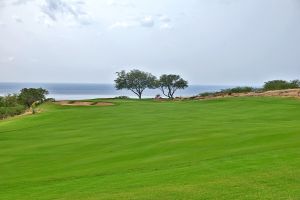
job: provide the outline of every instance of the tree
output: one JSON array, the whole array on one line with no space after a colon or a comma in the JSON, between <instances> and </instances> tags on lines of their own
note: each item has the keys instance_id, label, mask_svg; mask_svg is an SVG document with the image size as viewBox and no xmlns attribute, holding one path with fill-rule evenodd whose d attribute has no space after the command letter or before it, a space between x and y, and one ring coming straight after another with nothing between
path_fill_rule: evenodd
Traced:
<instances>
[{"instance_id":1,"label":"tree","mask_svg":"<svg viewBox=\"0 0 300 200\"><path fill-rule=\"evenodd\" d=\"M18 97L20 102L27 107L31 107L33 103L38 101L41 102L45 101L47 93L48 94L50 93L46 90L41 88L23 88L20 93Z\"/></svg>"},{"instance_id":2,"label":"tree","mask_svg":"<svg viewBox=\"0 0 300 200\"><path fill-rule=\"evenodd\" d=\"M140 98L141 100L142 94L146 88L153 89L157 88L156 87L156 77L149 73L134 69L135 70L132 70L127 73L124 70L120 72L117 72L117 78L115 81L115 86L117 90L127 89L131 91L138 96L139 100Z\"/></svg>"},{"instance_id":3,"label":"tree","mask_svg":"<svg viewBox=\"0 0 300 200\"><path fill-rule=\"evenodd\" d=\"M188 87L188 82L180 77L179 75L170 74L168 75L165 74L161 76L158 82L158 86L164 95L171 99L175 98L174 97L174 93L179 89L186 89L184 88Z\"/></svg>"}]
</instances>

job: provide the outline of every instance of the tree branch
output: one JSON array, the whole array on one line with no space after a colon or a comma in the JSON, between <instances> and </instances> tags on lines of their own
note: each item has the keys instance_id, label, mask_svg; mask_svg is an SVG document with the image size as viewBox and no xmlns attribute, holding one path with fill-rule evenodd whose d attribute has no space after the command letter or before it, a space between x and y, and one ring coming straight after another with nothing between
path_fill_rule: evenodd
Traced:
<instances>
[{"instance_id":1,"label":"tree branch","mask_svg":"<svg viewBox=\"0 0 300 200\"><path fill-rule=\"evenodd\" d=\"M139 96L138 92L137 92L132 89L128 89L131 91L138 96Z\"/></svg>"},{"instance_id":2,"label":"tree branch","mask_svg":"<svg viewBox=\"0 0 300 200\"><path fill-rule=\"evenodd\" d=\"M162 86L161 85L160 89L162 92L164 96L169 97L169 96L165 94L164 87Z\"/></svg>"}]
</instances>

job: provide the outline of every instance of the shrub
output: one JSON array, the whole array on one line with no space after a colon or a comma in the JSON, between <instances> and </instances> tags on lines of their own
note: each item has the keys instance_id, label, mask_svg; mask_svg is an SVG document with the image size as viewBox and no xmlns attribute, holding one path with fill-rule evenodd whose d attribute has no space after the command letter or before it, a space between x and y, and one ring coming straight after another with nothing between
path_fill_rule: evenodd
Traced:
<instances>
[{"instance_id":1,"label":"shrub","mask_svg":"<svg viewBox=\"0 0 300 200\"><path fill-rule=\"evenodd\" d=\"M157 94L154 99L162 99L162 98L160 94Z\"/></svg>"},{"instance_id":2,"label":"shrub","mask_svg":"<svg viewBox=\"0 0 300 200\"><path fill-rule=\"evenodd\" d=\"M259 90L251 87L236 87L234 88L224 89L220 91L214 92L208 92L200 93L199 96L202 97L212 97L228 95L232 95L232 93L242 93L255 92Z\"/></svg>"},{"instance_id":3,"label":"shrub","mask_svg":"<svg viewBox=\"0 0 300 200\"><path fill-rule=\"evenodd\" d=\"M237 87L233 88L225 89L221 90L222 93L230 94L235 93L243 93L254 92L255 90L254 88L250 87Z\"/></svg>"},{"instance_id":4,"label":"shrub","mask_svg":"<svg viewBox=\"0 0 300 200\"><path fill-rule=\"evenodd\" d=\"M18 115L24 113L26 109L32 107L32 109L33 115L36 111L35 108L46 100L46 96L44 96L48 94L48 91L44 89L40 88L37 89L33 88L25 88L21 90L19 95L13 94L15 95L9 95L2 97L0 97L0 119L3 119L12 116Z\"/></svg>"},{"instance_id":5,"label":"shrub","mask_svg":"<svg viewBox=\"0 0 300 200\"><path fill-rule=\"evenodd\" d=\"M265 82L263 89L267 91L268 90L277 90L288 89L292 89L299 88L300 86L300 81L298 80L294 80L289 82L284 80L273 80L271 81Z\"/></svg>"},{"instance_id":6,"label":"shrub","mask_svg":"<svg viewBox=\"0 0 300 200\"><path fill-rule=\"evenodd\" d=\"M19 115L25 112L26 108L25 106L21 105L17 105L13 107L0 107L0 118L3 119L9 117L16 116L14 115Z\"/></svg>"},{"instance_id":7,"label":"shrub","mask_svg":"<svg viewBox=\"0 0 300 200\"><path fill-rule=\"evenodd\" d=\"M113 99L131 99L127 96L118 96Z\"/></svg>"},{"instance_id":8,"label":"shrub","mask_svg":"<svg viewBox=\"0 0 300 200\"><path fill-rule=\"evenodd\" d=\"M16 94L12 95L10 94L6 96L0 98L0 107L13 107L17 105L18 105L18 98Z\"/></svg>"},{"instance_id":9,"label":"shrub","mask_svg":"<svg viewBox=\"0 0 300 200\"><path fill-rule=\"evenodd\" d=\"M203 92L205 93L201 93L198 95L202 97L215 96L216 92Z\"/></svg>"},{"instance_id":10,"label":"shrub","mask_svg":"<svg viewBox=\"0 0 300 200\"><path fill-rule=\"evenodd\" d=\"M53 98L49 98L45 99L45 102L55 102L55 99Z\"/></svg>"}]
</instances>

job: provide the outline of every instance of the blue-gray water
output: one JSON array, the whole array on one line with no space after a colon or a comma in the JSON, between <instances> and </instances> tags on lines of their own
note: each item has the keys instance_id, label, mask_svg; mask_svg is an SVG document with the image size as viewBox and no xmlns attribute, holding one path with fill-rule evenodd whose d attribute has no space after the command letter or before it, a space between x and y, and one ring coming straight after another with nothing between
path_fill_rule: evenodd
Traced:
<instances>
[{"instance_id":1,"label":"blue-gray water","mask_svg":"<svg viewBox=\"0 0 300 200\"><path fill-rule=\"evenodd\" d=\"M8 94L17 93L23 88L30 88L28 87L36 88L41 87L47 89L51 93L47 96L53 98L57 100L76 100L81 99L104 98L109 98L119 96L128 96L133 98L137 98L134 94L129 91L123 90L116 90L112 84L82 84L52 83L0 83L0 96ZM219 91L217 90L228 88L228 86L211 86L191 85L187 89L176 92L176 96L193 96L202 92ZM157 90L145 90L143 97L146 98L153 97L158 94L162 94L160 90L156 89Z\"/></svg>"}]
</instances>

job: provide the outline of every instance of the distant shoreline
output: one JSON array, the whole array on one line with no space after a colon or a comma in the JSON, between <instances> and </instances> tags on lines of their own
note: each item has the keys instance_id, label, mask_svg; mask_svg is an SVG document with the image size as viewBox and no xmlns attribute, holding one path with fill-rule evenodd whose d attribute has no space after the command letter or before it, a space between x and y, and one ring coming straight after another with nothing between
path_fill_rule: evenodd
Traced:
<instances>
[{"instance_id":1,"label":"distant shoreline","mask_svg":"<svg viewBox=\"0 0 300 200\"><path fill-rule=\"evenodd\" d=\"M131 98L137 98L134 94L129 91L123 90L116 90L113 84L99 84L63 83L4 83L0 83L0 96L9 94L16 93L23 88L37 88L41 87L47 89L49 92L48 98L54 98L58 100L80 100L84 99L105 98L113 98L119 96L127 96ZM231 86L226 86L196 85L190 85L187 89L183 90L179 90L176 94L176 96L181 97L186 97L195 96L202 92L212 92L217 91L223 89L233 87ZM142 98L154 98L157 94L161 94L161 90L155 89L157 90L146 90Z\"/></svg>"}]
</instances>

